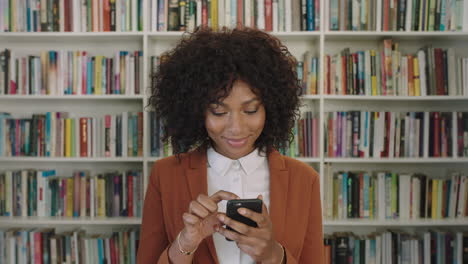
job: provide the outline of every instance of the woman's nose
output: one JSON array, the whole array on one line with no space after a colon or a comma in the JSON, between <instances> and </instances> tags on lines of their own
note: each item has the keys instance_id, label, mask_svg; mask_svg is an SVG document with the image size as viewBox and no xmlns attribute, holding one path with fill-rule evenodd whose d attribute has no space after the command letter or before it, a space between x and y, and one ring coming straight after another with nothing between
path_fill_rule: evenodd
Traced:
<instances>
[{"instance_id":1,"label":"woman's nose","mask_svg":"<svg viewBox=\"0 0 468 264\"><path fill-rule=\"evenodd\" d=\"M230 132L234 135L236 135L240 133L241 132L244 125L244 121L242 116L240 115L242 114L240 114L236 113L232 114L228 124L229 133Z\"/></svg>"}]
</instances>

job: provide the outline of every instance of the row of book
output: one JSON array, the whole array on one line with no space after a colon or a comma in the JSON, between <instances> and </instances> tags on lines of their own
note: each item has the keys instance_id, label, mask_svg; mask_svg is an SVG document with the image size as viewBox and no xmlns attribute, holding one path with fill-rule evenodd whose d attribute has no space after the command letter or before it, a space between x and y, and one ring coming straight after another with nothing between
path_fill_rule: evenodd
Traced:
<instances>
[{"instance_id":1,"label":"row of book","mask_svg":"<svg viewBox=\"0 0 468 264\"><path fill-rule=\"evenodd\" d=\"M318 139L319 131L318 133L319 125L319 118L315 113L307 111L303 113L303 117L296 121L293 128L294 138L292 142L285 148L280 150L281 154L293 157L319 157L319 137Z\"/></svg>"},{"instance_id":2,"label":"row of book","mask_svg":"<svg viewBox=\"0 0 468 264\"><path fill-rule=\"evenodd\" d=\"M303 55L301 59L297 63L297 70L298 78L301 83L303 88L302 93L304 95L317 95L319 90L319 58L312 56L311 52L307 51Z\"/></svg>"},{"instance_id":3,"label":"row of book","mask_svg":"<svg viewBox=\"0 0 468 264\"><path fill-rule=\"evenodd\" d=\"M48 112L44 114L33 114L31 118L14 118L10 113L0 113L0 156L21 156L44 157L132 157L143 156L143 112L124 112L120 114L111 114L100 117L72 117L68 112Z\"/></svg>"},{"instance_id":4,"label":"row of book","mask_svg":"<svg viewBox=\"0 0 468 264\"><path fill-rule=\"evenodd\" d=\"M29 0L27 1L4 1L0 2L0 32L92 32L115 31L119 32L138 31L143 31L143 0L96 0L74 1L42 0Z\"/></svg>"},{"instance_id":5,"label":"row of book","mask_svg":"<svg viewBox=\"0 0 468 264\"><path fill-rule=\"evenodd\" d=\"M348 157L377 158L386 157L390 158L399 157L427 158L432 157L468 157L468 113L463 112L380 112L358 111L351 111L347 112L329 112L325 118L325 157Z\"/></svg>"},{"instance_id":6,"label":"row of book","mask_svg":"<svg viewBox=\"0 0 468 264\"><path fill-rule=\"evenodd\" d=\"M468 57L456 57L453 48L444 49L440 48L434 48L430 45L420 49L415 53L403 54L399 49L399 43L386 39L379 50L370 50L351 52L349 48L345 48L340 53L325 56L325 94L354 95L378 95L421 96L433 95L468 96Z\"/></svg>"},{"instance_id":7,"label":"row of book","mask_svg":"<svg viewBox=\"0 0 468 264\"><path fill-rule=\"evenodd\" d=\"M143 180L141 171L114 171L93 175L88 171L75 171L72 176L66 177L57 175L55 170L30 170L0 171L0 216L5 216L72 217L141 217L142 213L143 189Z\"/></svg>"},{"instance_id":8,"label":"row of book","mask_svg":"<svg viewBox=\"0 0 468 264\"><path fill-rule=\"evenodd\" d=\"M330 2L329 16L330 30L351 30L356 31L371 30L394 31L460 31L468 29L468 9L464 6L468 4L466 1L446 0L401 0L397 1L389 0L379 0L375 1L369 0L356 1L332 0Z\"/></svg>"},{"instance_id":9,"label":"row of book","mask_svg":"<svg viewBox=\"0 0 468 264\"><path fill-rule=\"evenodd\" d=\"M18 56L14 50L6 49L0 52L0 94L39 95L105 95L110 94L133 95L141 93L143 84L143 51L117 51L113 57L108 57L100 55L92 55L85 51L70 51L62 50L42 51L39 55Z\"/></svg>"},{"instance_id":10,"label":"row of book","mask_svg":"<svg viewBox=\"0 0 468 264\"><path fill-rule=\"evenodd\" d=\"M408 264L434 264L438 263L455 264L459 264L468 263L468 233L464 233L459 231L427 231L415 234L411 233L392 230L364 236L351 233L336 233L324 236L324 248L325 264L342 264L357 263L372 264L376 263L383 264L391 264L395 263Z\"/></svg>"},{"instance_id":11,"label":"row of book","mask_svg":"<svg viewBox=\"0 0 468 264\"><path fill-rule=\"evenodd\" d=\"M339 30L343 31L347 30L362 31L375 31L381 27L377 25L381 19L381 13L377 13L377 10L380 10L377 5L381 4L383 0L366 0L356 1L334 0L329 0L329 30ZM384 9L383 12L389 11L388 9Z\"/></svg>"},{"instance_id":12,"label":"row of book","mask_svg":"<svg viewBox=\"0 0 468 264\"><path fill-rule=\"evenodd\" d=\"M149 111L150 125L149 123L150 131L150 155L154 157L167 157L173 155L173 151L171 143L166 143L162 141L163 133L163 127L162 122L158 115L153 111ZM150 71L152 74L153 78L151 78L151 87L155 87L154 81L157 80L153 77L158 73L158 68L162 59L163 60L167 57L164 55L160 56L150 56Z\"/></svg>"},{"instance_id":13,"label":"row of book","mask_svg":"<svg viewBox=\"0 0 468 264\"><path fill-rule=\"evenodd\" d=\"M84 231L80 230L76 230L67 232L57 232L53 229L47 228L42 229L26 230L20 229L0 230L0 263L76 263L89 264L98 263L121 264L135 264L137 252L139 244L139 231L136 229L123 230L106 234L88 234Z\"/></svg>"},{"instance_id":14,"label":"row of book","mask_svg":"<svg viewBox=\"0 0 468 264\"><path fill-rule=\"evenodd\" d=\"M323 216L327 219L346 219L350 218L383 220L388 219L418 219L423 218L432 219L463 218L468 216L468 175L463 175L458 172L454 172L449 176L444 178L430 177L423 174L398 173L388 172L344 171L332 172L331 167L327 166L327 174L324 182L325 194Z\"/></svg>"},{"instance_id":15,"label":"row of book","mask_svg":"<svg viewBox=\"0 0 468 264\"><path fill-rule=\"evenodd\" d=\"M162 140L163 132L163 128L162 123L160 119L155 112L149 112L150 126L150 150L151 156L156 157L166 157L172 155L172 149L169 143L164 143Z\"/></svg>"},{"instance_id":16,"label":"row of book","mask_svg":"<svg viewBox=\"0 0 468 264\"><path fill-rule=\"evenodd\" d=\"M151 15L150 30L155 31L193 31L197 26L210 27L216 30L223 27L233 28L246 26L247 27L254 27L266 31L309 31L320 30L320 0L180 0L151 0L150 5Z\"/></svg>"}]
</instances>

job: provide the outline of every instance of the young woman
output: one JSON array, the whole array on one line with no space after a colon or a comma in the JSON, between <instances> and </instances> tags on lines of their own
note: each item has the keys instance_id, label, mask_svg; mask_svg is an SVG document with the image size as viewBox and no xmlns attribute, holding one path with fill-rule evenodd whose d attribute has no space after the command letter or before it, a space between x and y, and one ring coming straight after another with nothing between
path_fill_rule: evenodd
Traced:
<instances>
[{"instance_id":1,"label":"young woman","mask_svg":"<svg viewBox=\"0 0 468 264\"><path fill-rule=\"evenodd\" d=\"M153 166L145 199L138 255L138 264L155 263L233 263L237 264L256 263L323 263L323 248L319 177L315 170L306 164L280 154L277 150L285 146L292 137L291 129L297 117L301 87L296 74L296 61L285 46L276 38L258 30L246 28L214 32L209 29L200 29L180 41L176 47L165 55L154 78L154 85L150 103L164 124L164 140L171 143L176 155L157 161ZM225 213L227 200L240 198L261 198L264 205L261 214L243 208L238 212L258 223L257 229L228 218ZM227 230L226 225L232 227L236 232Z\"/></svg>"}]
</instances>

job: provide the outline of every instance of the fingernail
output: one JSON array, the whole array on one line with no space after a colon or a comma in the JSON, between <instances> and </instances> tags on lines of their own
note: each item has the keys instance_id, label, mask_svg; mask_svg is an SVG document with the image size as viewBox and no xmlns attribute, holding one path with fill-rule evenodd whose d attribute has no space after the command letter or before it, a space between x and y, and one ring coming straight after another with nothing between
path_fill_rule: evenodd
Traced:
<instances>
[{"instance_id":1,"label":"fingernail","mask_svg":"<svg viewBox=\"0 0 468 264\"><path fill-rule=\"evenodd\" d=\"M242 209L242 208L237 211L241 214L245 214L246 213L245 209Z\"/></svg>"},{"instance_id":2,"label":"fingernail","mask_svg":"<svg viewBox=\"0 0 468 264\"><path fill-rule=\"evenodd\" d=\"M224 221L224 216L220 215L219 214L218 218L220 221Z\"/></svg>"}]
</instances>

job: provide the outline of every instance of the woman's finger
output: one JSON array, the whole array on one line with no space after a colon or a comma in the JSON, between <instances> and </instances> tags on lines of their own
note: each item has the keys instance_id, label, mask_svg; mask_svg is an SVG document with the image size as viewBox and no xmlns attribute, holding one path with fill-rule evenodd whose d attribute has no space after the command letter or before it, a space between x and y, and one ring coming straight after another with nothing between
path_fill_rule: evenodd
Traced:
<instances>
[{"instance_id":1,"label":"woman's finger","mask_svg":"<svg viewBox=\"0 0 468 264\"><path fill-rule=\"evenodd\" d=\"M240 197L233 193L221 190L215 193L211 196L210 197L216 204L223 200L226 200L239 199Z\"/></svg>"},{"instance_id":2,"label":"woman's finger","mask_svg":"<svg viewBox=\"0 0 468 264\"><path fill-rule=\"evenodd\" d=\"M229 230L221 226L219 227L217 227L217 232L224 236L225 237L233 241L243 244L245 244L253 246L252 238L247 237L234 231Z\"/></svg>"},{"instance_id":3,"label":"woman's finger","mask_svg":"<svg viewBox=\"0 0 468 264\"><path fill-rule=\"evenodd\" d=\"M257 198L261 200L262 200L262 214L265 215L269 215L269 213L265 203L263 199L263 195L259 194Z\"/></svg>"},{"instance_id":4,"label":"woman's finger","mask_svg":"<svg viewBox=\"0 0 468 264\"><path fill-rule=\"evenodd\" d=\"M199 203L206 208L209 212L213 213L218 211L218 208L217 203L216 203L206 195L200 194L196 199L198 203Z\"/></svg>"},{"instance_id":5,"label":"woman's finger","mask_svg":"<svg viewBox=\"0 0 468 264\"><path fill-rule=\"evenodd\" d=\"M192 201L189 206L189 213L194 214L203 219L204 218L205 218L211 213L206 208L196 201Z\"/></svg>"},{"instance_id":6,"label":"woman's finger","mask_svg":"<svg viewBox=\"0 0 468 264\"><path fill-rule=\"evenodd\" d=\"M268 215L266 215L262 212L261 214L246 208L239 208L238 211L238 213L252 220L257 223L258 227L261 228L269 227L270 220Z\"/></svg>"},{"instance_id":7,"label":"woman's finger","mask_svg":"<svg viewBox=\"0 0 468 264\"><path fill-rule=\"evenodd\" d=\"M200 218L192 214L188 213L184 213L183 216L183 218L185 225L191 227L197 225L201 220Z\"/></svg>"},{"instance_id":8,"label":"woman's finger","mask_svg":"<svg viewBox=\"0 0 468 264\"><path fill-rule=\"evenodd\" d=\"M259 237L258 233L259 229L257 228L251 227L245 224L232 219L228 217L224 214L218 214L218 219L224 224L230 227L239 233L249 237Z\"/></svg>"}]
</instances>

